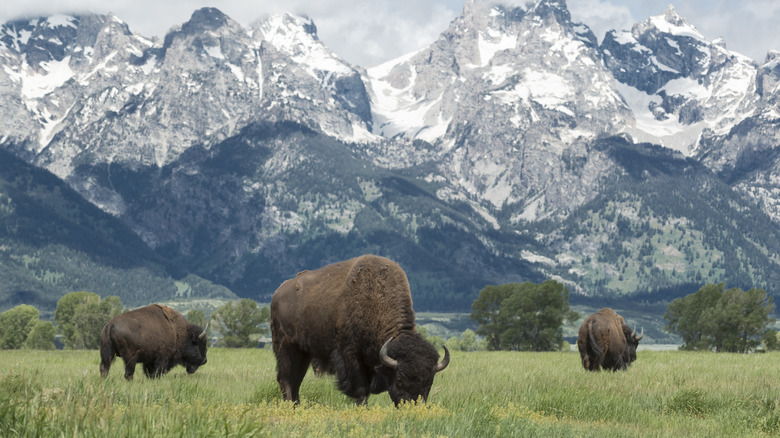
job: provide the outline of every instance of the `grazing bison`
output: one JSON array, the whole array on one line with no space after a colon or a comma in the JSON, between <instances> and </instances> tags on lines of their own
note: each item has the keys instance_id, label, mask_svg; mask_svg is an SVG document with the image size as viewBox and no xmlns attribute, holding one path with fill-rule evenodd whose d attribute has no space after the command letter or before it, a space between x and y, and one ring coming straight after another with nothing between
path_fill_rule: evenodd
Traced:
<instances>
[{"instance_id":1,"label":"grazing bison","mask_svg":"<svg viewBox=\"0 0 780 438\"><path fill-rule=\"evenodd\" d=\"M596 371L601 368L614 370L625 370L636 358L636 351L639 341L643 338L643 333L638 335L635 330L630 329L626 324L623 318L610 308L604 308L588 316L583 322L579 330L577 345L580 353L583 366L586 370Z\"/></svg>"},{"instance_id":2,"label":"grazing bison","mask_svg":"<svg viewBox=\"0 0 780 438\"><path fill-rule=\"evenodd\" d=\"M146 376L152 378L161 376L177 365L184 365L188 373L194 373L199 367L207 362L206 356L207 346L206 330L194 324L190 324L179 312L163 305L154 304L118 315L105 325L100 336L101 376L105 378L116 355L121 357L125 364L125 379L132 380L137 362L142 363Z\"/></svg>"},{"instance_id":3,"label":"grazing bison","mask_svg":"<svg viewBox=\"0 0 780 438\"><path fill-rule=\"evenodd\" d=\"M395 404L405 401L427 398L436 373L446 368L450 360L447 348L441 363L435 348L416 331L409 284L406 275L399 265L388 259L371 255L363 256L329 265L313 271L304 271L281 285L274 294L270 308L271 329L274 353L277 361L277 377L284 399L299 403L299 387L312 359L319 369L336 375L339 389L354 399L358 405L366 404L369 395L387 391Z\"/></svg>"}]
</instances>

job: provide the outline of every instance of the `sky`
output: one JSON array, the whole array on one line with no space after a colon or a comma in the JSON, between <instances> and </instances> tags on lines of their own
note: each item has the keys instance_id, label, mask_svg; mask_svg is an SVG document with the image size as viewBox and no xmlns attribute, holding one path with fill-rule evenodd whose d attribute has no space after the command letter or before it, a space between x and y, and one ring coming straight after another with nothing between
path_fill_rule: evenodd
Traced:
<instances>
[{"instance_id":1,"label":"sky","mask_svg":"<svg viewBox=\"0 0 780 438\"><path fill-rule=\"evenodd\" d=\"M235 0L206 1L202 0L120 0L108 2L104 0L13 0L0 2L0 23L20 18L76 12L112 13L127 23L131 30L144 36L162 38L170 28L186 22L194 10L207 6L214 6L246 27L268 14L286 12L307 16L315 22L320 40L346 61L367 68L428 46L447 28L452 20L461 14L465 0L303 0L267 0L257 1ZM774 0L568 0L567 4L574 20L582 22L590 27L601 42L606 31L611 29L628 30L635 23L662 13L670 3L710 41L723 36L728 48L763 63L769 50L780 50L780 1ZM525 5L525 0L499 0L505 4Z\"/></svg>"}]
</instances>

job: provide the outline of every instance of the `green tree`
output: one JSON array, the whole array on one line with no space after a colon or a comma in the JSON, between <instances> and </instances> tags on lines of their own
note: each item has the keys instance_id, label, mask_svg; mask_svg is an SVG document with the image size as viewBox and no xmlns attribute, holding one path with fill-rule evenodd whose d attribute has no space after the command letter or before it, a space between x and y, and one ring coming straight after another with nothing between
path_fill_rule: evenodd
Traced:
<instances>
[{"instance_id":1,"label":"green tree","mask_svg":"<svg viewBox=\"0 0 780 438\"><path fill-rule=\"evenodd\" d=\"M770 351L776 350L780 349L780 333L774 329L766 330L762 339L763 345L764 343L765 350Z\"/></svg>"},{"instance_id":2,"label":"green tree","mask_svg":"<svg viewBox=\"0 0 780 438\"><path fill-rule=\"evenodd\" d=\"M205 315L202 311L198 310L189 310L186 315L186 320L190 323L195 324L205 329L207 323L207 319Z\"/></svg>"},{"instance_id":3,"label":"green tree","mask_svg":"<svg viewBox=\"0 0 780 438\"><path fill-rule=\"evenodd\" d=\"M456 336L450 336L452 337L448 338L444 344L449 350L450 351L460 351L462 348L460 339Z\"/></svg>"},{"instance_id":4,"label":"green tree","mask_svg":"<svg viewBox=\"0 0 780 438\"><path fill-rule=\"evenodd\" d=\"M0 314L0 349L17 349L22 348L29 334L33 328L39 321L39 312L35 307L25 304L21 304Z\"/></svg>"},{"instance_id":5,"label":"green tree","mask_svg":"<svg viewBox=\"0 0 780 438\"><path fill-rule=\"evenodd\" d=\"M745 292L738 288L726 289L722 283L718 285L708 284L695 293L682 298L675 299L668 307L664 317L668 322L666 331L682 336L684 344L681 349L701 349L730 352L746 353L757 347L765 336L768 326L774 323L774 319L770 317L775 308L772 298L763 290L754 288Z\"/></svg>"},{"instance_id":6,"label":"green tree","mask_svg":"<svg viewBox=\"0 0 780 438\"><path fill-rule=\"evenodd\" d=\"M472 351L476 351L479 347L478 342L476 338L476 333L470 329L466 329L461 335L461 339L460 346L462 350L468 352Z\"/></svg>"},{"instance_id":7,"label":"green tree","mask_svg":"<svg viewBox=\"0 0 780 438\"><path fill-rule=\"evenodd\" d=\"M702 325L708 336L711 345L717 353L723 351L728 352L747 353L759 345L768 325L776 321L768 316L773 313L775 307L771 299L764 290L754 288L744 292L738 288L733 288L725 291L718 302L713 306L702 312Z\"/></svg>"},{"instance_id":8,"label":"green tree","mask_svg":"<svg viewBox=\"0 0 780 438\"><path fill-rule=\"evenodd\" d=\"M559 349L563 341L562 328L564 321L573 322L580 316L569 307L569 291L565 286L553 280L548 280L541 284L526 282L521 284L513 283L485 288L473 306L472 318L482 323L476 332L486 336L489 349L496 349L496 341L499 349L527 351L554 351Z\"/></svg>"},{"instance_id":9,"label":"green tree","mask_svg":"<svg viewBox=\"0 0 780 438\"><path fill-rule=\"evenodd\" d=\"M485 338L487 350L499 350L501 347L501 334L503 330L502 323L499 318L499 312L502 302L513 293L512 284L498 286L492 285L486 287L481 290L478 297L472 304L472 308L471 319L479 323L476 333L480 334Z\"/></svg>"},{"instance_id":10,"label":"green tree","mask_svg":"<svg viewBox=\"0 0 780 438\"><path fill-rule=\"evenodd\" d=\"M240 299L242 300L228 302L214 312L212 319L222 335L221 344L231 348L244 348L257 346L259 337L267 333L268 329L260 326L269 321L270 312L268 307L259 308L254 300L248 299Z\"/></svg>"},{"instance_id":11,"label":"green tree","mask_svg":"<svg viewBox=\"0 0 780 438\"><path fill-rule=\"evenodd\" d=\"M28 335L23 348L38 350L51 350L55 349L54 341L55 337L55 331L53 323L50 321L38 321L34 326Z\"/></svg>"},{"instance_id":12,"label":"green tree","mask_svg":"<svg viewBox=\"0 0 780 438\"><path fill-rule=\"evenodd\" d=\"M439 351L442 347L442 346L446 344L445 340L441 336L437 336L430 333L426 327L422 326L416 326L417 331L423 338L425 340L430 343Z\"/></svg>"},{"instance_id":13,"label":"green tree","mask_svg":"<svg viewBox=\"0 0 780 438\"><path fill-rule=\"evenodd\" d=\"M717 285L711 284L705 285L696 292L685 297L675 299L668 306L663 318L667 321L666 332L674 333L681 337L683 342L681 349L686 350L709 349L709 340L705 338L704 329L704 321L701 314L707 309L714 307L723 294L725 287L724 282Z\"/></svg>"},{"instance_id":14,"label":"green tree","mask_svg":"<svg viewBox=\"0 0 780 438\"><path fill-rule=\"evenodd\" d=\"M66 349L98 349L100 332L105 324L112 318L122 312L121 300L115 296L110 296L103 300L95 293L85 292L75 292L67 294L60 299L55 310L55 320L58 329L63 335Z\"/></svg>"}]
</instances>

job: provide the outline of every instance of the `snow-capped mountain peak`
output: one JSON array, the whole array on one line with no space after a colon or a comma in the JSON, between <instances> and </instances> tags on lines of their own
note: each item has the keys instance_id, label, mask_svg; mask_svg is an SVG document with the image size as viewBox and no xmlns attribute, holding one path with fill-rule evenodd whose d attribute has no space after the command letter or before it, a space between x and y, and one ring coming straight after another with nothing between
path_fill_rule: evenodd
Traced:
<instances>
[{"instance_id":1,"label":"snow-capped mountain peak","mask_svg":"<svg viewBox=\"0 0 780 438\"><path fill-rule=\"evenodd\" d=\"M755 84L756 66L749 58L727 50L724 41L720 39L710 42L671 6L663 14L654 16L636 25L629 31L611 31L607 33L601 47L605 62L621 85L619 89L635 116L635 123L627 126L626 131L636 139L660 144L690 155L704 130L711 130L716 133L724 133L735 123L750 115L755 107Z\"/></svg>"}]
</instances>

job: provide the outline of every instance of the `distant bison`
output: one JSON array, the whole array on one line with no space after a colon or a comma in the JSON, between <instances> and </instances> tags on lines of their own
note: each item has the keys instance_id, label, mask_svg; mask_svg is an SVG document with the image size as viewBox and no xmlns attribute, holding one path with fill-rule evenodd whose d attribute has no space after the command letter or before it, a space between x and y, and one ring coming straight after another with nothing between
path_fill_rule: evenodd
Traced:
<instances>
[{"instance_id":1,"label":"distant bison","mask_svg":"<svg viewBox=\"0 0 780 438\"><path fill-rule=\"evenodd\" d=\"M610 308L604 308L588 316L583 322L579 330L577 345L580 353L583 367L587 370L596 371L601 368L614 370L625 370L636 358L636 352L639 341L643 338L643 332L639 335L627 326L623 318Z\"/></svg>"},{"instance_id":2,"label":"distant bison","mask_svg":"<svg viewBox=\"0 0 780 438\"><path fill-rule=\"evenodd\" d=\"M190 374L206 363L207 342L206 330L194 324L188 323L180 313L166 306L154 304L116 316L104 326L100 336L100 352L101 358L100 375L105 378L116 355L121 357L125 364L125 379L132 380L137 363L142 363L145 375L151 378L160 377L176 365L183 365Z\"/></svg>"},{"instance_id":3,"label":"distant bison","mask_svg":"<svg viewBox=\"0 0 780 438\"><path fill-rule=\"evenodd\" d=\"M388 391L391 399L397 406L400 402L419 399L427 400L435 374L447 367L450 357L447 348L441 363L435 348L416 331L409 284L406 275L399 265L388 259L371 255L365 255L310 271L304 271L281 285L272 297L270 313L273 348L277 363L277 377L284 399L299 403L299 387L311 361L315 361L316 369L336 375L339 389L360 404L366 404L369 395Z\"/></svg>"}]
</instances>

